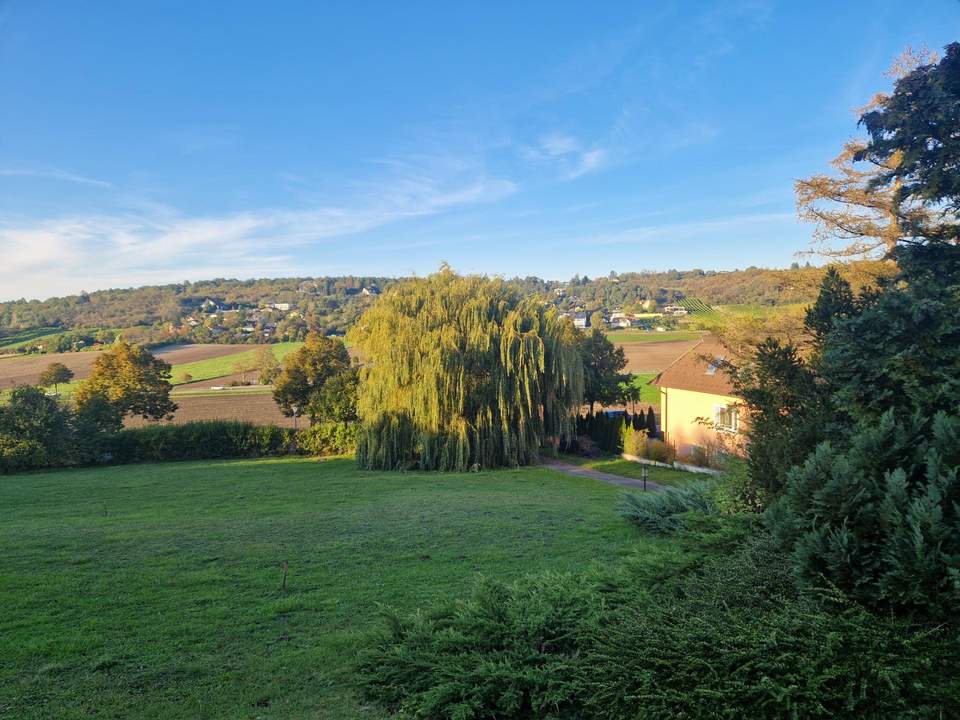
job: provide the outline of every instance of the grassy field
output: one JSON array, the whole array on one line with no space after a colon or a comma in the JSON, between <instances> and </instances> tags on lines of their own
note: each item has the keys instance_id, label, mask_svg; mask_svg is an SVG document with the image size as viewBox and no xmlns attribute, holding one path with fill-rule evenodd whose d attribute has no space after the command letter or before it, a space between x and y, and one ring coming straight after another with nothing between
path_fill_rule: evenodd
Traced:
<instances>
[{"instance_id":1,"label":"grassy field","mask_svg":"<svg viewBox=\"0 0 960 720\"><path fill-rule=\"evenodd\" d=\"M660 400L660 391L658 387L648 384L658 373L638 373L633 375L633 385L640 389L641 393L638 408L639 412L639 405L643 405L645 410L646 405L652 405L659 406Z\"/></svg>"},{"instance_id":2,"label":"grassy field","mask_svg":"<svg viewBox=\"0 0 960 720\"><path fill-rule=\"evenodd\" d=\"M659 342L686 341L699 339L703 333L695 331L680 330L660 332L639 330L608 331L607 336L610 341L616 344L625 344Z\"/></svg>"},{"instance_id":3,"label":"grassy field","mask_svg":"<svg viewBox=\"0 0 960 720\"><path fill-rule=\"evenodd\" d=\"M230 355L192 362L174 365L171 382L176 385L185 382L185 376L190 375L193 382L215 378L233 374L238 362L250 360L254 358L259 348L257 347L251 349L247 346L237 346L247 348ZM302 346L302 342L283 342L269 345L277 359L282 361L287 355Z\"/></svg>"},{"instance_id":4,"label":"grassy field","mask_svg":"<svg viewBox=\"0 0 960 720\"><path fill-rule=\"evenodd\" d=\"M41 339L54 337L64 332L62 328L48 327L42 328L33 328L25 330L20 330L0 338L0 352L14 351L21 346L31 344Z\"/></svg>"},{"instance_id":5,"label":"grassy field","mask_svg":"<svg viewBox=\"0 0 960 720\"><path fill-rule=\"evenodd\" d=\"M631 555L650 563L686 557L676 542L643 536L614 513L617 487L536 468L465 475L361 472L348 460L281 460L128 466L0 477L0 555L0 718L385 718L381 710L365 706L352 691L351 666L362 637L379 624L379 604L410 610L465 591L479 573L507 579L535 569L573 570ZM281 589L282 562L289 562L287 588Z\"/></svg>"}]
</instances>

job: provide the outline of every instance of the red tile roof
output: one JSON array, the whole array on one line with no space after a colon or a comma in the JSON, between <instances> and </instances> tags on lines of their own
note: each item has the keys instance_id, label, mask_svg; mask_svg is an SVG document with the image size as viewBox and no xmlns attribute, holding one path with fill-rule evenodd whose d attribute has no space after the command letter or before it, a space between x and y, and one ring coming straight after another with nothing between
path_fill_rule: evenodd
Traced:
<instances>
[{"instance_id":1,"label":"red tile roof","mask_svg":"<svg viewBox=\"0 0 960 720\"><path fill-rule=\"evenodd\" d=\"M733 395L733 387L727 374L722 368L713 367L713 372L710 372L712 366L708 358L728 359L731 354L715 337L706 336L696 345L678 358L652 380L650 385L720 395Z\"/></svg>"}]
</instances>

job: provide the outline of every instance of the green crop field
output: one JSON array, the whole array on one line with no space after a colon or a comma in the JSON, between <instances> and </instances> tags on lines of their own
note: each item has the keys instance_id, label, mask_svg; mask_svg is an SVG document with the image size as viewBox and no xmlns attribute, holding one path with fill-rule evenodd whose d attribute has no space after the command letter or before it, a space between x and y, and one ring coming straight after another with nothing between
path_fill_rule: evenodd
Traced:
<instances>
[{"instance_id":1,"label":"green crop field","mask_svg":"<svg viewBox=\"0 0 960 720\"><path fill-rule=\"evenodd\" d=\"M713 312L713 308L708 304L702 300L697 298L684 298L676 303L685 308L689 312L693 314L708 314Z\"/></svg>"},{"instance_id":2,"label":"green crop field","mask_svg":"<svg viewBox=\"0 0 960 720\"><path fill-rule=\"evenodd\" d=\"M185 383L185 376L189 374L192 382L226 376L238 372L235 368L239 362L254 359L260 346L251 349L247 346L242 347L247 348L230 355L187 363L174 365L171 382L175 385ZM302 346L302 342L282 342L266 346L271 348L278 360L282 360L290 353Z\"/></svg>"},{"instance_id":3,"label":"green crop field","mask_svg":"<svg viewBox=\"0 0 960 720\"><path fill-rule=\"evenodd\" d=\"M662 332L639 330L623 330L619 331L611 331L606 333L609 340L616 344L623 344L657 342L686 341L699 339L703 333L694 331L680 330Z\"/></svg>"},{"instance_id":4,"label":"green crop field","mask_svg":"<svg viewBox=\"0 0 960 720\"><path fill-rule=\"evenodd\" d=\"M466 474L376 473L357 470L352 460L277 460L177 463L46 472L0 477L0 556L0 716L27 720L43 718L385 718L383 711L367 706L354 694L352 666L363 637L381 624L380 604L408 611L466 591L480 573L505 580L536 570L570 571L631 556L661 564L691 556L677 541L645 536L614 513L619 487L536 468ZM290 571L283 589L281 564L287 562Z\"/></svg>"},{"instance_id":5,"label":"green crop field","mask_svg":"<svg viewBox=\"0 0 960 720\"><path fill-rule=\"evenodd\" d=\"M62 328L46 327L44 328L33 328L26 330L17 331L5 336L0 337L0 352L14 351L19 347L31 344L42 339L47 339L58 336L64 332Z\"/></svg>"}]
</instances>

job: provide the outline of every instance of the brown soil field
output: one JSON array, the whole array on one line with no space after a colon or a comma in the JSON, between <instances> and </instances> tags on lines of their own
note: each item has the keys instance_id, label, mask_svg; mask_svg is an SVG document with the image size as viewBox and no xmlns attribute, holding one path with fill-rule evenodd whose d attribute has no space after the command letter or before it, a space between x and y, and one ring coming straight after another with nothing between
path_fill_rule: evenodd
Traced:
<instances>
[{"instance_id":1,"label":"brown soil field","mask_svg":"<svg viewBox=\"0 0 960 720\"><path fill-rule=\"evenodd\" d=\"M170 345L158 347L151 350L153 354L172 364L180 364L199 361L241 353L258 347L253 345L205 344L194 344L190 345Z\"/></svg>"},{"instance_id":2,"label":"brown soil field","mask_svg":"<svg viewBox=\"0 0 960 720\"><path fill-rule=\"evenodd\" d=\"M652 372L657 372L662 370L696 344L697 340L687 341L647 342L622 344L627 360L626 370L633 373Z\"/></svg>"},{"instance_id":3,"label":"brown soil field","mask_svg":"<svg viewBox=\"0 0 960 720\"><path fill-rule=\"evenodd\" d=\"M199 420L221 419L246 421L263 425L268 424L293 427L293 419L282 416L271 394L252 394L248 395L198 396L173 397L179 407L174 416L173 423L182 423ZM139 427L153 423L138 418L128 418L124 424L128 427ZM299 418L300 427L304 427L309 423L309 419Z\"/></svg>"},{"instance_id":4,"label":"brown soil field","mask_svg":"<svg viewBox=\"0 0 960 720\"><path fill-rule=\"evenodd\" d=\"M102 351L88 351L84 352L53 353L41 355L18 355L0 358L0 390L7 389L21 385L36 383L42 371L51 363L61 362L73 371L76 379L83 379L89 376L94 362ZM170 345L152 349L154 354L172 364L177 364L191 362L230 355L250 349L247 345L196 344L192 345Z\"/></svg>"}]
</instances>

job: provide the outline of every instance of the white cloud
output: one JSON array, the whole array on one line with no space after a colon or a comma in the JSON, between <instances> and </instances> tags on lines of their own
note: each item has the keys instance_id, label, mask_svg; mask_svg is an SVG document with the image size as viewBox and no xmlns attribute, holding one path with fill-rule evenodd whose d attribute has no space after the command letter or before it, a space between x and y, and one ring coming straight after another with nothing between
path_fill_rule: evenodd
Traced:
<instances>
[{"instance_id":1,"label":"white cloud","mask_svg":"<svg viewBox=\"0 0 960 720\"><path fill-rule=\"evenodd\" d=\"M49 170L7 169L0 169L0 176L5 177L29 177L62 181L105 188L113 188L112 184L105 181L78 175L54 168Z\"/></svg>"},{"instance_id":2,"label":"white cloud","mask_svg":"<svg viewBox=\"0 0 960 720\"><path fill-rule=\"evenodd\" d=\"M559 132L553 132L540 137L534 146L521 146L520 155L528 162L538 166L550 168L559 179L569 181L600 169L605 163L608 156L607 150L596 145L585 147L583 143L573 136Z\"/></svg>"},{"instance_id":3,"label":"white cloud","mask_svg":"<svg viewBox=\"0 0 960 720\"><path fill-rule=\"evenodd\" d=\"M566 155L580 151L580 144L574 137L560 133L552 133L541 138L539 144L541 151L545 154L551 157L556 157Z\"/></svg>"},{"instance_id":4,"label":"white cloud","mask_svg":"<svg viewBox=\"0 0 960 720\"><path fill-rule=\"evenodd\" d=\"M80 290L228 276L246 277L305 273L302 257L308 246L353 235L405 219L437 214L461 206L493 202L514 193L517 187L509 180L479 176L465 182L409 173L379 184L351 206L292 209L267 209L211 216L188 216L163 205L137 204L124 213L83 215L35 220L0 215L0 300L21 297L33 298L69 294Z\"/></svg>"}]
</instances>

